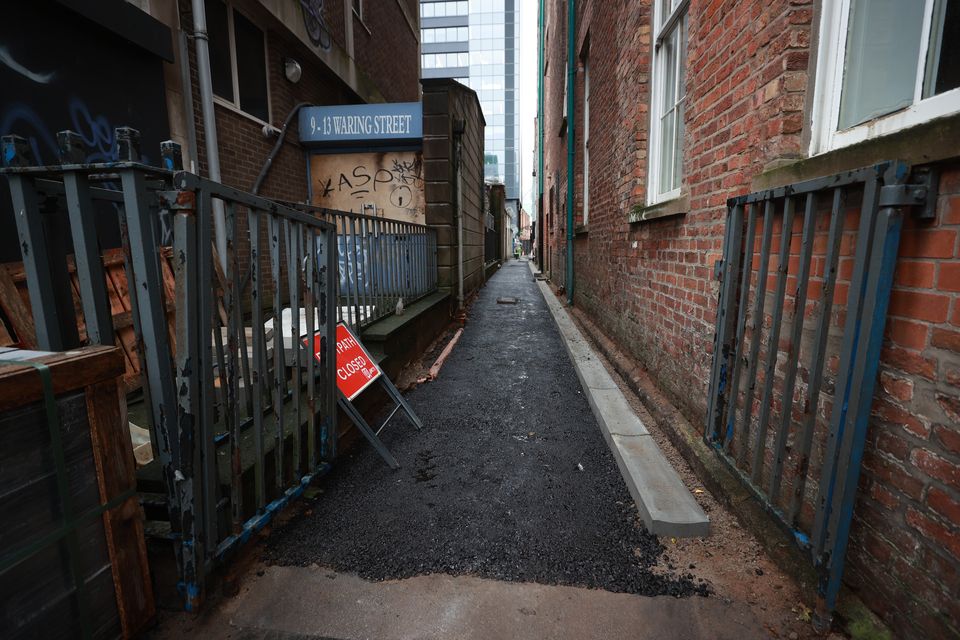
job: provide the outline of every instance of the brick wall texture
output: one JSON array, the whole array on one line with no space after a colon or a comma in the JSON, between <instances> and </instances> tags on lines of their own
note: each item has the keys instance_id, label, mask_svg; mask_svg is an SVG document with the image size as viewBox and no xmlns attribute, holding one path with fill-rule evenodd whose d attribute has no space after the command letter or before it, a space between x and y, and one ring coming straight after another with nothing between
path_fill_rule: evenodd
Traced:
<instances>
[{"instance_id":1,"label":"brick wall texture","mask_svg":"<svg viewBox=\"0 0 960 640\"><path fill-rule=\"evenodd\" d=\"M728 198L756 190L750 186L763 172L805 158L809 130L810 80L819 3L812 0L690 0L685 131L683 150L683 192L688 202L684 214L630 224L630 213L645 208L652 48L650 0L584 0L577 2L575 108L572 118L579 136L583 114L583 56L589 58L591 95L590 209L587 227L582 229L583 159L581 139L577 137L573 196L575 215L575 304L646 369L694 425L704 425L719 286L712 268L721 255ZM900 248L847 559L846 583L903 638L947 638L960 633L960 342L960 162L946 160L939 164L942 174L935 221L924 222L908 215ZM544 269L562 284L566 239L567 163L563 109L567 52L566 1L547 0L544 83ZM860 195L849 193L828 351L827 389L836 373L838 344L853 261ZM822 290L827 216L817 230L806 315L816 317ZM821 422L831 407L829 395L822 397L812 465L815 470L823 450ZM809 484L800 523L809 523L816 487ZM794 309L792 292L786 300L782 339L788 335ZM793 255L799 251L802 216L798 215L792 230ZM771 324L768 307L757 334L762 344ZM809 335L798 346L800 361L809 362ZM785 358L775 370L775 389L782 381ZM779 247L780 227L774 226L772 247ZM768 290L775 281L775 260L771 265ZM796 275L788 279L788 293L796 289ZM784 496L795 478L785 477ZM805 388L802 365L798 394ZM783 411L776 399L772 416ZM877 157L858 166L891 158Z\"/></svg>"}]
</instances>

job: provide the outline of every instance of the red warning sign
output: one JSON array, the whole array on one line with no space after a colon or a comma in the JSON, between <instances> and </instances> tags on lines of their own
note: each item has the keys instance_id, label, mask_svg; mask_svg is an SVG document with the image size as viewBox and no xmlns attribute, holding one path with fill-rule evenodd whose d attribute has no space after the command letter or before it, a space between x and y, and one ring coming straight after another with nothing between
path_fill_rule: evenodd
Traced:
<instances>
[{"instance_id":1,"label":"red warning sign","mask_svg":"<svg viewBox=\"0 0 960 640\"><path fill-rule=\"evenodd\" d=\"M370 385L378 379L382 373L372 358L362 345L345 325L339 323L336 328L336 372L338 388L345 397L351 401ZM319 335L314 337L313 352L317 360L321 362L321 340ZM309 347L309 339L305 339L303 343Z\"/></svg>"}]
</instances>

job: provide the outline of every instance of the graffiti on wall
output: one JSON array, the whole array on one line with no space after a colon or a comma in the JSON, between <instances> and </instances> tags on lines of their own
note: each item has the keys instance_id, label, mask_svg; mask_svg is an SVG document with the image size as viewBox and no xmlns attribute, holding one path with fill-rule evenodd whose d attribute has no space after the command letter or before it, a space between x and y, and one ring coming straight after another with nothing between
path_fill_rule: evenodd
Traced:
<instances>
[{"instance_id":1,"label":"graffiti on wall","mask_svg":"<svg viewBox=\"0 0 960 640\"><path fill-rule=\"evenodd\" d=\"M315 45L326 51L331 49L332 43L329 29L323 16L324 0L295 0L300 6L304 25L311 42Z\"/></svg>"},{"instance_id":2,"label":"graffiti on wall","mask_svg":"<svg viewBox=\"0 0 960 640\"><path fill-rule=\"evenodd\" d=\"M358 213L371 213L374 207L378 216L408 222L425 223L425 207L422 153L418 151L398 151L316 155L310 158L313 205Z\"/></svg>"},{"instance_id":3,"label":"graffiti on wall","mask_svg":"<svg viewBox=\"0 0 960 640\"><path fill-rule=\"evenodd\" d=\"M57 132L69 129L81 136L87 163L109 162L115 160L114 133L117 126L132 126L141 132L142 161L149 163L158 156L160 142L169 137L163 78L163 60L155 54L123 38L106 34L96 37L88 26L81 26L75 13L50 0L35 0L28 3L4 3L4 19L0 21L0 113L0 135L15 134L26 139L37 162L54 165L58 159ZM99 201L95 206L99 240L103 249L119 246L120 239L117 212L113 205ZM0 235L0 263L21 261L21 255L16 233ZM0 179L0 228L15 228L12 205L5 180ZM69 240L70 235L65 220L52 222ZM159 231L168 240L169 227L163 219Z\"/></svg>"},{"instance_id":4,"label":"graffiti on wall","mask_svg":"<svg viewBox=\"0 0 960 640\"><path fill-rule=\"evenodd\" d=\"M69 126L65 127L61 125L58 130L69 129L80 135L87 151L86 162L90 163L114 161L114 132L116 125L102 114L92 115L88 104L81 98L75 96L68 99L66 109L69 115ZM58 157L56 133L31 105L21 102L15 102L5 106L0 114L0 131L14 133L27 139L35 159L43 163L53 163Z\"/></svg>"}]
</instances>

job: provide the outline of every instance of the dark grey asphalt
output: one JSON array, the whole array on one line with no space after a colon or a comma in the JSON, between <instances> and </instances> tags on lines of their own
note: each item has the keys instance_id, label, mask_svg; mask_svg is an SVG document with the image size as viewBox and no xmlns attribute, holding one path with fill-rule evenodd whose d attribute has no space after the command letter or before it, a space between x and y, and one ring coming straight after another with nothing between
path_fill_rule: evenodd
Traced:
<instances>
[{"instance_id":1,"label":"dark grey asphalt","mask_svg":"<svg viewBox=\"0 0 960 640\"><path fill-rule=\"evenodd\" d=\"M401 420L388 426L383 439L403 467L392 472L366 443L338 464L310 506L310 514L299 517L269 537L265 553L266 562L285 565L318 564L373 580L394 579L430 573L467 574L494 579L568 585L647 595L707 593L704 585L690 574L671 577L650 572L663 547L638 524L635 508L588 405L554 323L525 262L509 262L487 284L472 307L464 333L436 381L418 387L407 397L425 425L420 433ZM517 305L496 304L497 297L519 297Z\"/></svg>"}]
</instances>

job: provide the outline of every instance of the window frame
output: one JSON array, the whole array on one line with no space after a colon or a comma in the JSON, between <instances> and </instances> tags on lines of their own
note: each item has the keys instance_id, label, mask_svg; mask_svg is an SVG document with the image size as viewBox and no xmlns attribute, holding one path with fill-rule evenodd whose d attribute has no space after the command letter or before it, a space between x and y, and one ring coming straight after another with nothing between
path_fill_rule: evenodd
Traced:
<instances>
[{"instance_id":1,"label":"window frame","mask_svg":"<svg viewBox=\"0 0 960 640\"><path fill-rule=\"evenodd\" d=\"M851 0L835 0L823 3L820 26L811 121L809 156L816 156L913 127L934 119L960 113L960 87L926 98L922 96L935 0L925 0L913 103L906 107L842 130L838 131L851 7Z\"/></svg>"},{"instance_id":2,"label":"window frame","mask_svg":"<svg viewBox=\"0 0 960 640\"><path fill-rule=\"evenodd\" d=\"M264 30L251 18L244 12L240 12L248 21L260 30L263 35L264 57L267 106L267 120L263 120L259 117L242 109L240 101L240 91L236 44L234 13L237 9L232 2L224 1L223 3L227 9L227 31L231 70L231 77L233 92L233 101L212 92L214 103L224 107L236 113L263 125L269 125L272 118L272 101L270 75L270 63L268 39L268 33Z\"/></svg>"},{"instance_id":3,"label":"window frame","mask_svg":"<svg viewBox=\"0 0 960 640\"><path fill-rule=\"evenodd\" d=\"M647 206L662 203L681 197L683 188L683 178L681 173L680 184L674 189L660 193L659 188L661 173L660 151L663 142L660 122L662 108L661 103L664 92L664 79L667 74L663 71L664 56L660 51L662 43L675 30L680 28L689 11L690 0L681 0L665 20L661 20L661 0L654 0L651 25L653 34L652 43L651 68L652 81L651 85L650 116L647 175ZM676 152L682 154L682 139ZM678 50L677 63L686 56L681 56ZM676 102L686 101L686 90L683 98ZM658 31L655 26L662 23L663 25ZM684 41L689 44L689 37Z\"/></svg>"},{"instance_id":4,"label":"window frame","mask_svg":"<svg viewBox=\"0 0 960 640\"><path fill-rule=\"evenodd\" d=\"M351 6L353 14L362 22L364 22L364 0L351 0Z\"/></svg>"}]
</instances>

